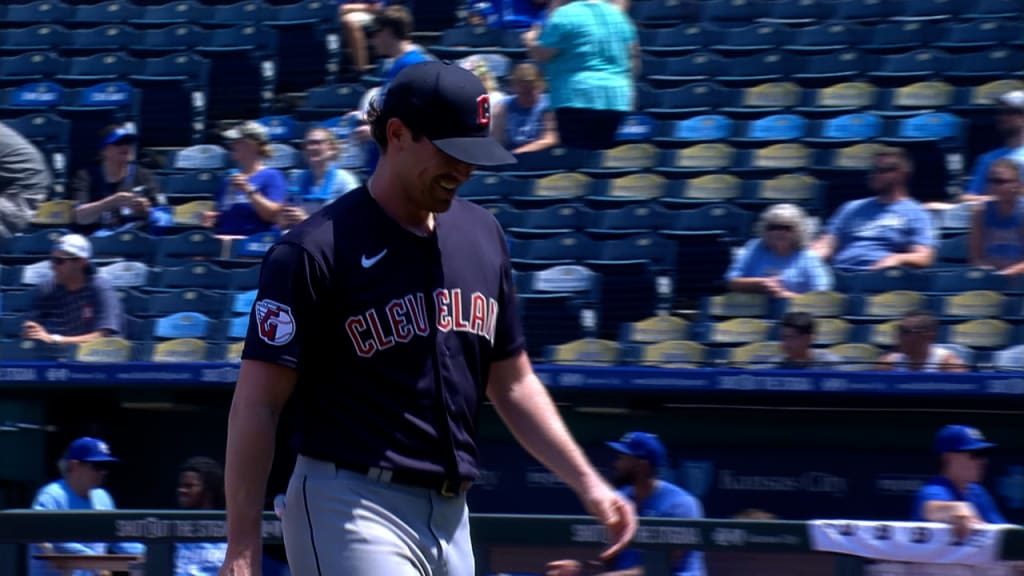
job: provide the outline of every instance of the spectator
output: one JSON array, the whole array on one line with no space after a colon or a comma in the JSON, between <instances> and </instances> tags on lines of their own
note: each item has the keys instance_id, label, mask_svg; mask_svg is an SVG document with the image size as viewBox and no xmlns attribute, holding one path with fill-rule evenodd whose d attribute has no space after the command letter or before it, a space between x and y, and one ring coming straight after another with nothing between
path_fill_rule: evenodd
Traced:
<instances>
[{"instance_id":1,"label":"spectator","mask_svg":"<svg viewBox=\"0 0 1024 576\"><path fill-rule=\"evenodd\" d=\"M614 465L614 483L621 487L619 492L635 504L638 518L704 518L703 506L698 499L682 488L658 478L659 469L668 465L667 451L657 435L645 432L629 432L620 441L607 443L618 455ZM606 566L596 572L587 570L586 574L602 574L606 576L636 574L635 570L642 569L644 559L638 550L628 549L621 553ZM679 576L702 576L706 573L702 552L694 550L672 552L672 574ZM584 566L580 561L570 559L551 562L546 567L546 576L571 576L582 574Z\"/></svg>"},{"instance_id":2,"label":"spectator","mask_svg":"<svg viewBox=\"0 0 1024 576\"><path fill-rule=\"evenodd\" d=\"M960 200L967 201L986 200L990 198L985 194L986 178L990 172L990 167L996 160L1008 157L1020 164L1024 165L1024 90L1015 90L998 97L996 110L997 116L996 127L1004 138L1004 146L987 152L976 159L970 183Z\"/></svg>"},{"instance_id":3,"label":"spectator","mask_svg":"<svg viewBox=\"0 0 1024 576\"><path fill-rule=\"evenodd\" d=\"M972 527L985 524L1007 524L989 493L982 485L989 452L998 445L987 441L982 433L975 428L961 425L947 425L937 433L933 450L939 455L940 473L921 487L916 496L911 520L951 523L958 537L964 539L969 535Z\"/></svg>"},{"instance_id":4,"label":"spectator","mask_svg":"<svg viewBox=\"0 0 1024 576\"><path fill-rule=\"evenodd\" d=\"M808 215L797 204L775 204L762 212L757 225L757 238L748 241L727 272L726 277L730 290L742 292L758 292L781 298L789 298L804 292L830 290L834 282L831 272L817 254L807 248L811 233L808 227Z\"/></svg>"},{"instance_id":5,"label":"spectator","mask_svg":"<svg viewBox=\"0 0 1024 576\"><path fill-rule=\"evenodd\" d=\"M365 2L361 0L342 0L339 7L339 15L346 46L350 49L354 67L356 72L361 74L370 68L369 55L367 47L366 28L372 25L375 16L381 12L386 2Z\"/></svg>"},{"instance_id":6,"label":"spectator","mask_svg":"<svg viewBox=\"0 0 1024 576\"><path fill-rule=\"evenodd\" d=\"M68 234L60 238L54 246L51 255L53 274L51 278L37 286L32 309L22 327L22 337L52 344L80 344L120 333L123 322L122 311L119 298L106 278L95 273L95 269L90 262L92 250L89 240L79 234Z\"/></svg>"},{"instance_id":7,"label":"spectator","mask_svg":"<svg viewBox=\"0 0 1024 576\"><path fill-rule=\"evenodd\" d=\"M335 163L340 152L340 144L331 130L321 127L312 127L305 133L304 152L308 168L297 175L293 203L283 206L279 218L279 224L282 229L286 229L304 220L312 213L346 193L360 186L361 182L355 174L337 167Z\"/></svg>"},{"instance_id":8,"label":"spectator","mask_svg":"<svg viewBox=\"0 0 1024 576\"><path fill-rule=\"evenodd\" d=\"M179 471L177 497L179 508L190 510L225 510L224 475L222 467L213 459L202 457L194 457L184 462ZM175 569L174 576L216 576L224 560L227 546L226 542L189 542L175 544Z\"/></svg>"},{"instance_id":9,"label":"spectator","mask_svg":"<svg viewBox=\"0 0 1024 576\"><path fill-rule=\"evenodd\" d=\"M47 199L51 191L53 182L51 173L41 152L31 143L15 130L0 122L0 239L12 236L28 227L38 205Z\"/></svg>"},{"instance_id":10,"label":"spectator","mask_svg":"<svg viewBox=\"0 0 1024 576\"><path fill-rule=\"evenodd\" d=\"M375 49L378 55L394 60L385 72L385 84L390 83L404 67L420 62L430 60L431 56L420 47L412 42L411 37L414 28L412 15L407 7L399 5L385 7L375 20L370 31Z\"/></svg>"},{"instance_id":11,"label":"spectator","mask_svg":"<svg viewBox=\"0 0 1024 576\"><path fill-rule=\"evenodd\" d=\"M514 94L503 99L493 109L491 133L501 144L515 154L542 150L559 145L559 139L555 115L551 108L548 96L545 92L545 84L536 65L529 63L520 63L514 67L512 77L512 87Z\"/></svg>"},{"instance_id":12,"label":"spectator","mask_svg":"<svg viewBox=\"0 0 1024 576\"><path fill-rule=\"evenodd\" d=\"M554 108L562 145L575 148L602 149L612 147L621 119L632 109L635 91L632 75L639 72L639 52L636 29L625 12L605 0L572 0L553 11L541 31L533 29L523 34L523 42L532 58L546 64L551 103Z\"/></svg>"},{"instance_id":13,"label":"spectator","mask_svg":"<svg viewBox=\"0 0 1024 576\"><path fill-rule=\"evenodd\" d=\"M889 371L954 372L965 372L966 368L963 361L958 354L935 343L937 335L938 321L931 312L924 310L913 310L906 313L899 322L897 351L883 355L879 360L878 370Z\"/></svg>"},{"instance_id":14,"label":"spectator","mask_svg":"<svg viewBox=\"0 0 1024 576\"><path fill-rule=\"evenodd\" d=\"M148 223L153 205L160 204L157 183L151 172L135 162L135 147L138 141L138 135L125 126L116 124L105 127L100 133L99 157L93 165L82 169L76 174L71 184L71 197L76 203L74 214L78 230L84 234L144 226Z\"/></svg>"},{"instance_id":15,"label":"spectator","mask_svg":"<svg viewBox=\"0 0 1024 576\"><path fill-rule=\"evenodd\" d=\"M839 356L827 351L813 348L815 325L814 317L805 312L786 312L780 322L780 335L782 356L772 360L770 367L782 369L828 369L836 366L840 361Z\"/></svg>"},{"instance_id":16,"label":"spectator","mask_svg":"<svg viewBox=\"0 0 1024 576\"><path fill-rule=\"evenodd\" d=\"M43 486L37 493L32 505L33 510L116 510L112 496L101 487L113 465L118 462L105 442L96 438L82 437L71 443L58 463L62 478ZM34 544L30 546L29 576L60 576L61 572L49 567L46 561L31 557L37 554L133 554L140 555L146 553L143 545L135 543L93 543L56 542L47 544ZM72 576L99 576L96 572L85 570L74 570Z\"/></svg>"},{"instance_id":17,"label":"spectator","mask_svg":"<svg viewBox=\"0 0 1024 576\"><path fill-rule=\"evenodd\" d=\"M267 128L256 122L248 121L222 134L230 142L232 157L239 168L227 177L216 201L220 211L208 213L205 222L208 226L213 227L218 234L228 236L245 236L270 230L287 196L287 181L279 170L264 166L264 159L272 156Z\"/></svg>"},{"instance_id":18,"label":"spectator","mask_svg":"<svg viewBox=\"0 0 1024 576\"><path fill-rule=\"evenodd\" d=\"M500 102L505 99L506 95L500 88L499 84L485 58L475 54L464 58L458 61L459 65L475 74L487 91L490 102L495 103Z\"/></svg>"},{"instance_id":19,"label":"spectator","mask_svg":"<svg viewBox=\"0 0 1024 576\"><path fill-rule=\"evenodd\" d=\"M830 261L836 270L853 271L905 266L923 268L930 266L934 260L936 240L930 215L920 203L908 196L907 182L914 166L903 148L884 147L876 154L873 170L867 182L877 196L846 202L829 222L826 232L815 244L813 248L823 260Z\"/></svg>"},{"instance_id":20,"label":"spectator","mask_svg":"<svg viewBox=\"0 0 1024 576\"><path fill-rule=\"evenodd\" d=\"M1000 274L1012 275L1024 272L1024 200L1020 197L1024 187L1021 181L1021 167L1008 158L1002 158L991 163L987 176L987 192L991 200L979 204L974 210L969 238L970 250L970 261L973 266L994 268Z\"/></svg>"}]
</instances>

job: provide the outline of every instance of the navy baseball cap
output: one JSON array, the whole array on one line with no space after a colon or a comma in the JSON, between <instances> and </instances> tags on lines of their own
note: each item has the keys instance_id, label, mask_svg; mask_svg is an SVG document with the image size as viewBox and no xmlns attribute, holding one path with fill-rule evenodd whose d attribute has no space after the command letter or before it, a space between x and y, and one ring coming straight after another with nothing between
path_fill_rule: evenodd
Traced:
<instances>
[{"instance_id":1,"label":"navy baseball cap","mask_svg":"<svg viewBox=\"0 0 1024 576\"><path fill-rule=\"evenodd\" d=\"M643 432L629 432L616 442L607 442L607 445L617 452L648 461L652 467L657 468L663 466L667 458L666 449L656 434Z\"/></svg>"},{"instance_id":2,"label":"navy baseball cap","mask_svg":"<svg viewBox=\"0 0 1024 576\"><path fill-rule=\"evenodd\" d=\"M492 166L517 162L515 157L490 135L491 105L488 93L479 79L471 72L456 64L438 61L425 61L404 68L386 88L380 113L384 119L397 118L412 130L423 135L445 153L465 163L478 166Z\"/></svg>"},{"instance_id":3,"label":"navy baseball cap","mask_svg":"<svg viewBox=\"0 0 1024 576\"><path fill-rule=\"evenodd\" d=\"M101 142L100 147L102 148L108 145L117 144L133 144L137 143L139 138L137 134L133 131L123 127L119 127L111 131Z\"/></svg>"},{"instance_id":4,"label":"navy baseball cap","mask_svg":"<svg viewBox=\"0 0 1024 576\"><path fill-rule=\"evenodd\" d=\"M66 450L64 458L67 460L75 460L87 462L118 462L119 460L113 456L107 443L101 440L90 437L83 437L77 439L70 444Z\"/></svg>"},{"instance_id":5,"label":"navy baseball cap","mask_svg":"<svg viewBox=\"0 0 1024 576\"><path fill-rule=\"evenodd\" d=\"M936 453L979 451L994 448L997 444L988 442L980 430L972 427L961 425L949 425L942 428L935 437L935 449Z\"/></svg>"}]
</instances>

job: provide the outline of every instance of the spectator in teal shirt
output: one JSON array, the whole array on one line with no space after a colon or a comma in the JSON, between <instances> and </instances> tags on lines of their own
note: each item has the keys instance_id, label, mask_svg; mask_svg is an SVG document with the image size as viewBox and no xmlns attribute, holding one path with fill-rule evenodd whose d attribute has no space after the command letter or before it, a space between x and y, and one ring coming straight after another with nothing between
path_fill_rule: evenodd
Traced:
<instances>
[{"instance_id":1,"label":"spectator in teal shirt","mask_svg":"<svg viewBox=\"0 0 1024 576\"><path fill-rule=\"evenodd\" d=\"M551 105L554 109L562 145L575 148L604 149L612 146L621 119L632 110L635 92L633 74L639 70L637 36L635 27L625 12L607 0L574 0L554 10L540 32L534 29L523 34L523 41L533 59L543 62L548 80Z\"/></svg>"}]
</instances>

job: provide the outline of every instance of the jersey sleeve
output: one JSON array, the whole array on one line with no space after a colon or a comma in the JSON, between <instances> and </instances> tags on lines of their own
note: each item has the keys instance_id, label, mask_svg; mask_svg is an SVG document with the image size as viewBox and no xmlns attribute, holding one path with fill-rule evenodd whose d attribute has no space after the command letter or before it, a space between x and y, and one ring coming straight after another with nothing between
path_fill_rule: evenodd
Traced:
<instances>
[{"instance_id":1,"label":"jersey sleeve","mask_svg":"<svg viewBox=\"0 0 1024 576\"><path fill-rule=\"evenodd\" d=\"M295 244L284 242L272 247L263 261L257 295L251 313L242 358L267 362L296 369L302 357L302 344L305 335L313 326L315 294L322 277L322 268L306 250Z\"/></svg>"},{"instance_id":2,"label":"jersey sleeve","mask_svg":"<svg viewBox=\"0 0 1024 576\"><path fill-rule=\"evenodd\" d=\"M914 521L924 521L925 505L929 502L934 501L947 502L956 500L956 497L951 493L949 489L943 486L935 484L927 484L920 488L916 496L911 519Z\"/></svg>"},{"instance_id":3,"label":"jersey sleeve","mask_svg":"<svg viewBox=\"0 0 1024 576\"><path fill-rule=\"evenodd\" d=\"M502 262L498 310L491 360L493 362L510 358L519 354L526 347L518 307L518 299L513 283L507 241L496 221L495 225L501 246Z\"/></svg>"}]
</instances>

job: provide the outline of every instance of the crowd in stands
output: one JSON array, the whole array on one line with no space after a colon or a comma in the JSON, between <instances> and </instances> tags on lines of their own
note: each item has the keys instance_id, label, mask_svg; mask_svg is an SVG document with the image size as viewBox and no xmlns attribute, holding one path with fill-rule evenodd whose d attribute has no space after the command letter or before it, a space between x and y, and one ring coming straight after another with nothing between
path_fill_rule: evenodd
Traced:
<instances>
[{"instance_id":1,"label":"crowd in stands","mask_svg":"<svg viewBox=\"0 0 1024 576\"><path fill-rule=\"evenodd\" d=\"M25 340L64 346L115 337L137 343L131 358L182 338L200 340L163 359L221 360L236 357L260 255L274 239L371 175L378 155L365 118L400 69L430 58L456 59L483 80L490 94L492 135L521 160L503 171L479 171L461 189L463 197L487 205L506 229L534 357L554 362L680 366L744 365L734 348L759 342L761 359L785 356L782 365L905 366L920 369L1024 367L1024 353L998 355L1022 341L1024 232L1021 168L1024 157L1024 88L1018 67L979 71L955 89L970 96L962 108L899 103L900 91L923 79L943 90L941 73L887 77L894 85L869 105L853 104L868 79L882 83L882 68L838 76L847 98L828 104L829 85L803 82L799 69L748 83L729 73L690 75L686 67L715 49L735 62L765 50L727 33L763 25L797 34L823 24L813 18L788 20L763 9L751 23L716 10L721 2L687 3L676 15L657 11L658 1L504 1L468 3L457 26L434 36L417 35L413 10L399 2L343 2L319 30L341 36L347 65L325 86L307 86L307 105L282 105L289 114L254 119L217 112L218 129L169 149L146 146L153 116L119 112L62 151L20 119L13 99L0 103L0 356L18 359L60 352L35 348ZM705 18L720 44L687 47L661 33L687 30L688 18ZM829 8L834 23L872 29L917 18L912 10L847 22ZM1003 145L988 152L969 140L971 122L985 127L993 116ZM678 319L686 326L649 339L627 336L646 319ZM182 289L219 303L212 311L185 301L162 308L145 304ZM926 115L934 125L959 112L954 134L904 131ZM952 156L973 163L968 179L935 162ZM312 114L318 91L332 92L343 104ZM1017 43L998 40L986 45L1019 57ZM999 338L981 339L981 320L995 322ZM896 129L870 133L876 115ZM926 341L917 347L904 342L904 329ZM848 363L851 349L871 356L870 361ZM729 325L725 322L760 318L766 325ZM791 351L794 342L809 339L811 349ZM961 24L999 17L971 14ZM960 14L934 18L959 26ZM25 93L11 87L2 97L23 98ZM84 347L63 352L90 359ZM829 53L829 49L807 45L809 53ZM953 275L964 280L935 288ZM142 267L115 266L124 258ZM807 96L788 101L794 88Z\"/></svg>"}]
</instances>

